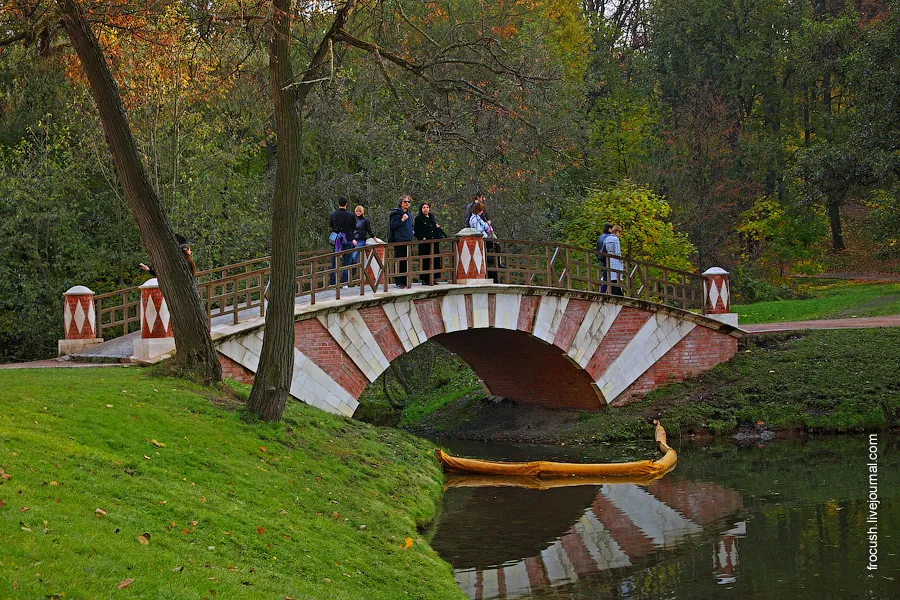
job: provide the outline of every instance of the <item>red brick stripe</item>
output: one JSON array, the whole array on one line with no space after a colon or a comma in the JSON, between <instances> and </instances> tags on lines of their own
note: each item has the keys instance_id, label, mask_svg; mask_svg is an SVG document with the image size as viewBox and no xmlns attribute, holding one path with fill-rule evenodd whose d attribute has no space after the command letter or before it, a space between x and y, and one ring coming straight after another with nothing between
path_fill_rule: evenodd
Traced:
<instances>
[{"instance_id":1,"label":"red brick stripe","mask_svg":"<svg viewBox=\"0 0 900 600\"><path fill-rule=\"evenodd\" d=\"M639 330L653 316L650 312L629 307L623 307L601 342L585 369L595 382L603 374L621 353Z\"/></svg>"},{"instance_id":2,"label":"red brick stripe","mask_svg":"<svg viewBox=\"0 0 900 600\"><path fill-rule=\"evenodd\" d=\"M368 382L366 377L317 318L295 322L295 347L324 371L337 383L355 398L359 398Z\"/></svg>"},{"instance_id":3,"label":"red brick stripe","mask_svg":"<svg viewBox=\"0 0 900 600\"><path fill-rule=\"evenodd\" d=\"M392 325L384 310L381 306L360 309L359 312L363 319L388 361L392 361L397 357L404 353L404 349Z\"/></svg>"},{"instance_id":4,"label":"red brick stripe","mask_svg":"<svg viewBox=\"0 0 900 600\"><path fill-rule=\"evenodd\" d=\"M553 344L561 349L567 353L577 333L591 304L588 300L570 299L567 304L566 308L557 331Z\"/></svg>"},{"instance_id":5,"label":"red brick stripe","mask_svg":"<svg viewBox=\"0 0 900 600\"><path fill-rule=\"evenodd\" d=\"M429 339L444 332L444 328L442 316L441 304L438 299L427 299L423 300L415 300L414 304L426 335Z\"/></svg>"},{"instance_id":6,"label":"red brick stripe","mask_svg":"<svg viewBox=\"0 0 900 600\"><path fill-rule=\"evenodd\" d=\"M517 326L518 330L531 333L534 328L534 320L541 300L541 296L527 296L521 298Z\"/></svg>"},{"instance_id":7,"label":"red brick stripe","mask_svg":"<svg viewBox=\"0 0 900 600\"><path fill-rule=\"evenodd\" d=\"M219 351L218 355L220 363L222 367L222 372L223 378L229 378L243 383L252 385L254 382L254 373L239 363Z\"/></svg>"}]
</instances>

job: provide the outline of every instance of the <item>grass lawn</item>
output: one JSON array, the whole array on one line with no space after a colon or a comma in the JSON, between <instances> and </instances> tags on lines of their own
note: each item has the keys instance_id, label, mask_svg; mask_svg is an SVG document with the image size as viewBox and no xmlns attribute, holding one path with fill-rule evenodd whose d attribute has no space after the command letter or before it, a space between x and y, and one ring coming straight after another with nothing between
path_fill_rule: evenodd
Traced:
<instances>
[{"instance_id":1,"label":"grass lawn","mask_svg":"<svg viewBox=\"0 0 900 600\"><path fill-rule=\"evenodd\" d=\"M441 493L442 476L427 443L399 431L373 427L292 402L281 424L245 422L236 400L185 381L158 376L141 368L0 370L0 597L5 598L354 598L462 598L449 568L417 534L434 517Z\"/></svg>"},{"instance_id":2,"label":"grass lawn","mask_svg":"<svg viewBox=\"0 0 900 600\"><path fill-rule=\"evenodd\" d=\"M583 413L578 426L564 434L573 440L631 439L646 436L645 415L659 415L671 436L703 430L716 434L730 434L738 428L797 429L812 432L876 431L900 426L900 377L896 374L900 360L900 328L884 329L834 330L758 337L732 359L697 379L656 390L638 403L597 413Z\"/></svg>"},{"instance_id":3,"label":"grass lawn","mask_svg":"<svg viewBox=\"0 0 900 600\"><path fill-rule=\"evenodd\" d=\"M848 281L820 280L812 280L801 287L801 292L812 296L805 299L772 301L741 305L732 305L732 311L737 312L741 324L769 323L777 322L879 316L900 314L900 283L873 284Z\"/></svg>"}]
</instances>

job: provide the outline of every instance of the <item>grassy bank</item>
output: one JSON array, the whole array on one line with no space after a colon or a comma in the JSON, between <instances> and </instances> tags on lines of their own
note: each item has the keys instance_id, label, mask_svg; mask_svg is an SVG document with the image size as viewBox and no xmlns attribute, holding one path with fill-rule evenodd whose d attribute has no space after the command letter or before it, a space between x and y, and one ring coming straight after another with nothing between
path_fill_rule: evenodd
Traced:
<instances>
[{"instance_id":1,"label":"grassy bank","mask_svg":"<svg viewBox=\"0 0 900 600\"><path fill-rule=\"evenodd\" d=\"M292 402L282 424L244 423L236 401L181 380L159 377L139 369L0 370L0 598L139 598L460 598L451 571L416 533L433 518L441 491L441 476L426 443L401 432L375 428Z\"/></svg>"},{"instance_id":2,"label":"grassy bank","mask_svg":"<svg viewBox=\"0 0 900 600\"><path fill-rule=\"evenodd\" d=\"M900 329L873 329L806 332L756 338L732 359L699 378L657 390L633 405L596 412L571 413L537 409L524 404L494 403L476 399L463 399L411 425L418 432L464 438L573 443L594 443L608 440L645 439L652 435L645 418L658 415L671 436L694 434L730 435L738 432L751 436L782 431L828 432L871 431L900 427L900 378L895 367L900 363Z\"/></svg>"},{"instance_id":3,"label":"grassy bank","mask_svg":"<svg viewBox=\"0 0 900 600\"><path fill-rule=\"evenodd\" d=\"M869 317L900 314L900 283L887 283L875 284L850 281L822 280L811 279L800 283L797 292L803 299L782 300L733 305L732 310L738 313L741 324L749 324L857 317Z\"/></svg>"}]
</instances>

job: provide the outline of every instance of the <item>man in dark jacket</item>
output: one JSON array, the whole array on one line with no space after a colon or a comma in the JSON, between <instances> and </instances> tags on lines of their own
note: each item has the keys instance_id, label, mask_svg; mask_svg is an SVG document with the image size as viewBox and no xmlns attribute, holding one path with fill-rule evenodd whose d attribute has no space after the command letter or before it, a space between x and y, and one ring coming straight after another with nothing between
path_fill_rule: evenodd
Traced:
<instances>
[{"instance_id":1,"label":"man in dark jacket","mask_svg":"<svg viewBox=\"0 0 900 600\"><path fill-rule=\"evenodd\" d=\"M344 198L338 198L338 208L330 214L330 228L334 238L333 251L338 252L356 247L357 241L353 238L356 225L356 218L348 209L348 200ZM334 285L336 261L333 257L331 266L332 272L329 278L329 285ZM342 258L342 265L346 267L352 264L352 254L347 253ZM349 278L349 270L343 270L340 281L345 284Z\"/></svg>"},{"instance_id":2,"label":"man in dark jacket","mask_svg":"<svg viewBox=\"0 0 900 600\"><path fill-rule=\"evenodd\" d=\"M601 235L597 237L596 247L597 253L605 253L604 247L605 239L610 235L610 231L613 225L609 223L605 223ZM607 265L607 257L604 255L599 257L599 261L603 268L601 270L601 280L606 282L608 272L604 269ZM607 286L605 283L600 285L600 293L607 293Z\"/></svg>"},{"instance_id":3,"label":"man in dark jacket","mask_svg":"<svg viewBox=\"0 0 900 600\"><path fill-rule=\"evenodd\" d=\"M403 194L400 198L398 206L391 211L389 217L389 237L388 242L406 242L414 240L413 227L413 221L409 213L411 198L410 194ZM408 260L400 260L398 264L398 274L395 278L395 282L398 287L407 287ZM395 258L404 258L408 257L409 245L393 247Z\"/></svg>"},{"instance_id":4,"label":"man in dark jacket","mask_svg":"<svg viewBox=\"0 0 900 600\"><path fill-rule=\"evenodd\" d=\"M468 229L470 226L470 220L473 207L476 202L480 202L486 208L486 195L482 192L477 192L474 196L472 202L467 205L465 212L465 219L463 227ZM491 224L491 220L486 211L482 213L482 218L486 223Z\"/></svg>"}]
</instances>

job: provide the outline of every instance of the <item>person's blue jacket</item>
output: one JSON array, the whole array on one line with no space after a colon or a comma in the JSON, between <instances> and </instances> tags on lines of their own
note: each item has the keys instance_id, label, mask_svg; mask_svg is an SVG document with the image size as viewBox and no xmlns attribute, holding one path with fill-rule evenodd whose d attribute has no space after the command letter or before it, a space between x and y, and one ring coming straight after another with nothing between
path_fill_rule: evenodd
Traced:
<instances>
[{"instance_id":1,"label":"person's blue jacket","mask_svg":"<svg viewBox=\"0 0 900 600\"><path fill-rule=\"evenodd\" d=\"M389 225L391 233L390 242L402 242L414 240L413 225L413 219L409 212L400 207L396 207L390 211ZM405 221L401 218L405 214L410 215Z\"/></svg>"}]
</instances>

